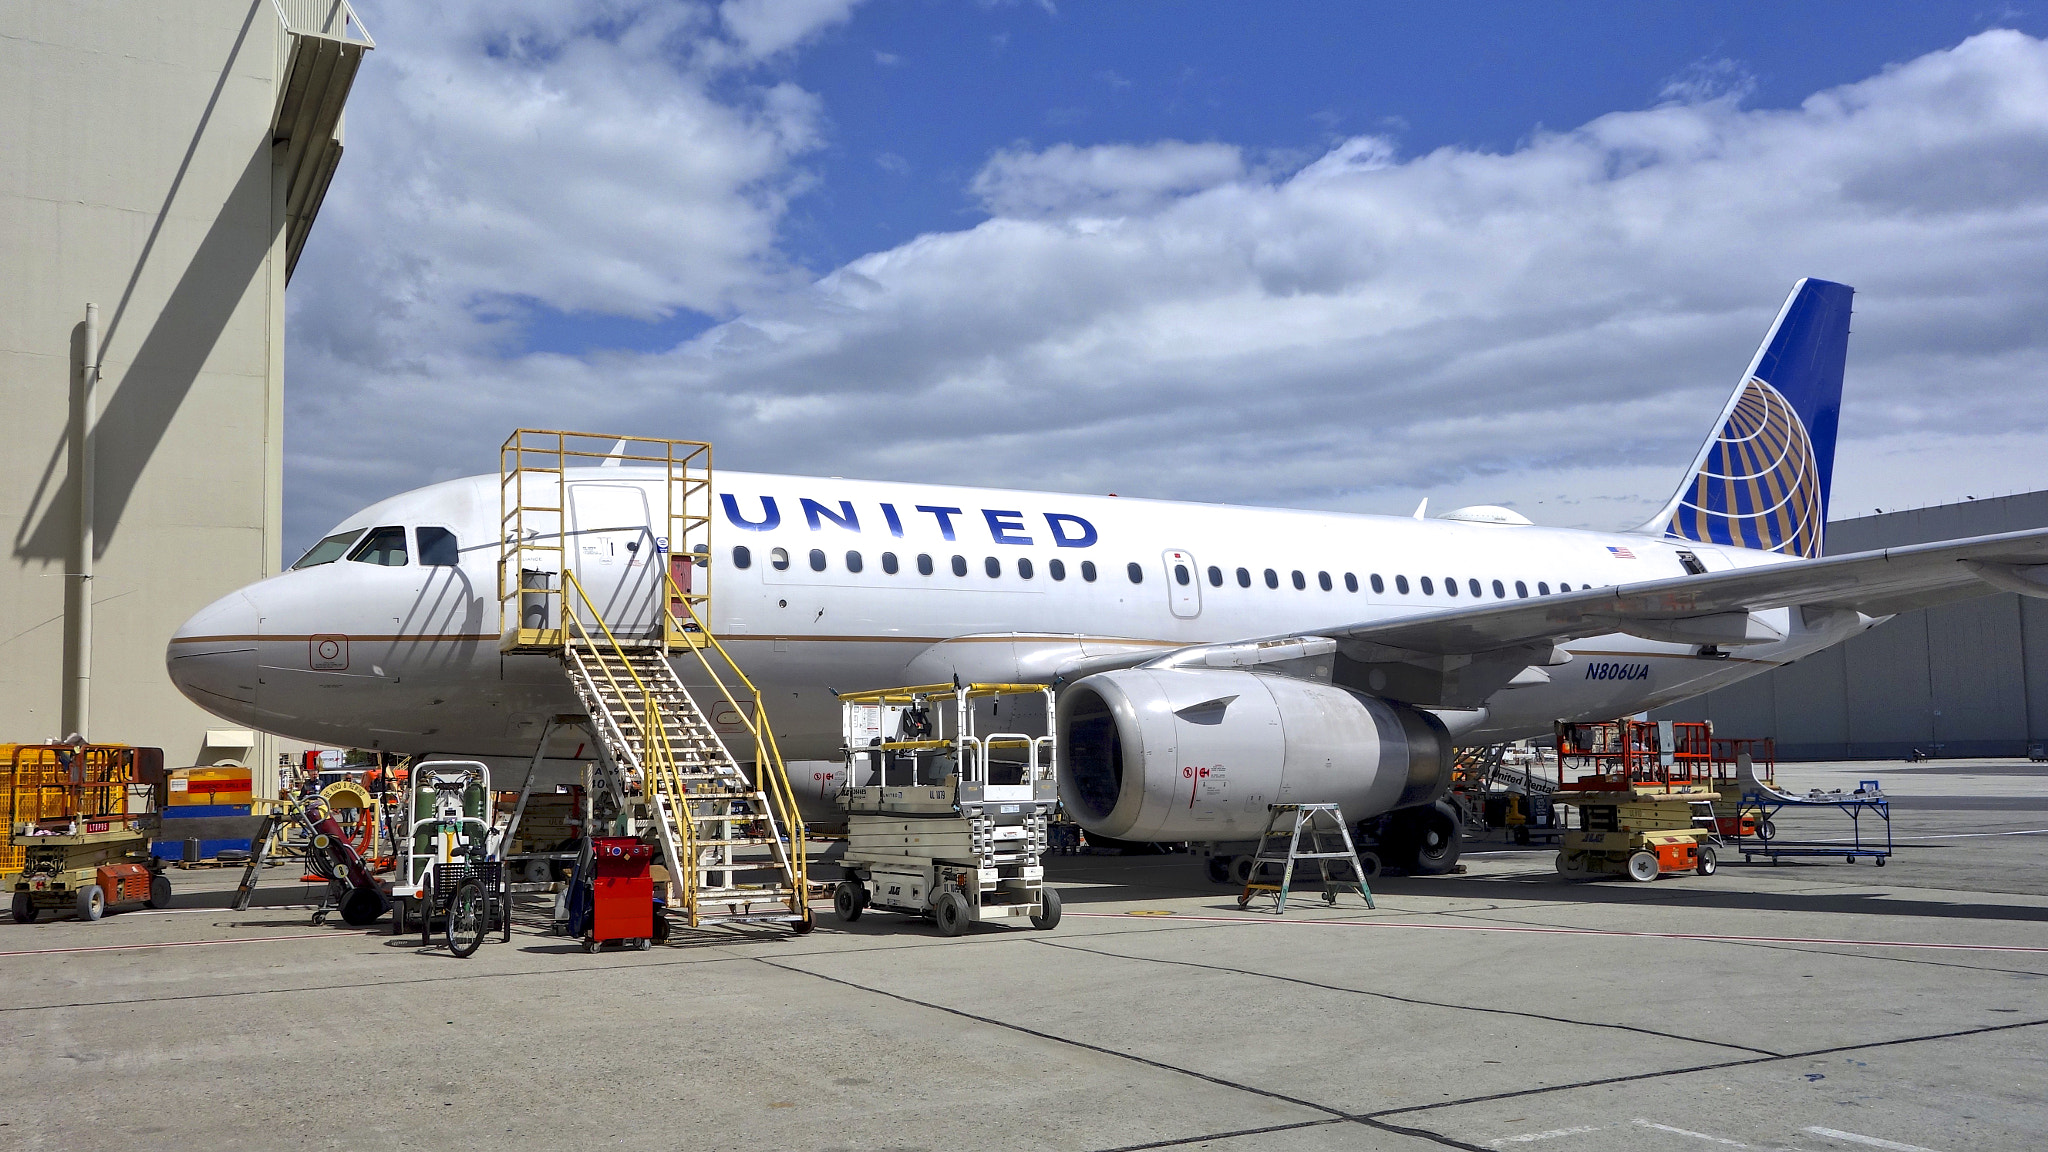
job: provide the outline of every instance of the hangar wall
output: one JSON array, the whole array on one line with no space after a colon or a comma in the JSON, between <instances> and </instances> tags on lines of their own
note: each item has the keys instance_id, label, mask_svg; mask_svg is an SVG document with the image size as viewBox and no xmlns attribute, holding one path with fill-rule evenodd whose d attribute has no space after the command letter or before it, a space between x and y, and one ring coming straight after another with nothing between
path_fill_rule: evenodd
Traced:
<instances>
[{"instance_id":1,"label":"hangar wall","mask_svg":"<svg viewBox=\"0 0 2048 1152\"><path fill-rule=\"evenodd\" d=\"M339 113L366 39L343 0L112 0L100 3L0 0L0 292L0 400L12 450L0 456L0 522L9 550L0 568L0 742L44 742L78 728L66 709L66 685L76 669L65 622L78 608L79 465L72 434L80 403L86 303L97 303L102 351L94 441L90 739L161 746L172 765L244 758L260 769L276 763L271 745L208 747L208 734L234 731L180 696L164 674L165 645L177 625L205 603L278 569L281 529L283 337L286 277L340 155Z\"/></svg>"},{"instance_id":2,"label":"hangar wall","mask_svg":"<svg viewBox=\"0 0 2048 1152\"><path fill-rule=\"evenodd\" d=\"M2032 743L2048 743L2048 602L2003 592L1903 614L1842 645L1766 674L1657 712L1656 719L1711 720L1720 736L1775 736L1781 760L1904 758L1914 747L1941 756L2024 756ZM1835 521L1829 525L1825 550L1834 554L2048 526L2048 491Z\"/></svg>"}]
</instances>

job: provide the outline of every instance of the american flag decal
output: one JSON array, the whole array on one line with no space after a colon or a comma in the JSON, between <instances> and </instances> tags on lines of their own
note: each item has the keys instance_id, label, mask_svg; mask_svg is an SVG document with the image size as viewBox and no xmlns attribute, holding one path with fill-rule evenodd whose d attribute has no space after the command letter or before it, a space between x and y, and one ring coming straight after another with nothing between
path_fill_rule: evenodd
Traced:
<instances>
[{"instance_id":1,"label":"american flag decal","mask_svg":"<svg viewBox=\"0 0 2048 1152\"><path fill-rule=\"evenodd\" d=\"M1635 557L1631 550L1625 547L1615 546L1608 546L1607 549L1615 558L1633 560Z\"/></svg>"}]
</instances>

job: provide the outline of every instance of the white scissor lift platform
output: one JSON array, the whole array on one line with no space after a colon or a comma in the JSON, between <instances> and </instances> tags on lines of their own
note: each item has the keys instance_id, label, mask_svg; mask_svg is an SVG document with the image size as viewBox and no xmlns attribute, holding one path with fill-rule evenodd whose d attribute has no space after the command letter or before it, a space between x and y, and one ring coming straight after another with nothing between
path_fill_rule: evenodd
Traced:
<instances>
[{"instance_id":1,"label":"white scissor lift platform","mask_svg":"<svg viewBox=\"0 0 2048 1152\"><path fill-rule=\"evenodd\" d=\"M847 818L846 878L834 889L834 909L842 920L854 921L870 906L933 919L942 933L953 937L982 921L1053 928L1061 917L1058 894L1042 884L1050 818L1057 805L1054 736L1009 732L975 733L976 703L1036 696L1044 711L1044 731L1052 732L1054 697L1050 687L1032 684L957 683L842 693L847 777L838 798Z\"/></svg>"}]
</instances>

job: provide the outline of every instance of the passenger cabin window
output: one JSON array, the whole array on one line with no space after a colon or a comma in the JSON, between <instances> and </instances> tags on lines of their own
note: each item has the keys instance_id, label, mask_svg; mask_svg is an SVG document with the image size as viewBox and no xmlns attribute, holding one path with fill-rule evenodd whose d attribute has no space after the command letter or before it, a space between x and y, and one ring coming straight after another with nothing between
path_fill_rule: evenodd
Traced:
<instances>
[{"instance_id":1,"label":"passenger cabin window","mask_svg":"<svg viewBox=\"0 0 2048 1152\"><path fill-rule=\"evenodd\" d=\"M1472 578L1467 580L1467 586L1471 596L1475 598L1481 597L1483 593L1482 587L1479 579Z\"/></svg>"},{"instance_id":2,"label":"passenger cabin window","mask_svg":"<svg viewBox=\"0 0 2048 1152\"><path fill-rule=\"evenodd\" d=\"M1032 561L1028 558L1019 558L1017 565L1018 574L1021 579L1030 580L1034 575L1034 569Z\"/></svg>"},{"instance_id":3,"label":"passenger cabin window","mask_svg":"<svg viewBox=\"0 0 2048 1152\"><path fill-rule=\"evenodd\" d=\"M1279 586L1279 579L1275 570L1269 568L1264 570L1263 574L1265 583L1269 589L1277 589Z\"/></svg>"},{"instance_id":4,"label":"passenger cabin window","mask_svg":"<svg viewBox=\"0 0 2048 1152\"><path fill-rule=\"evenodd\" d=\"M860 573L864 566L862 554L856 550L849 550L845 555L846 569L851 573Z\"/></svg>"},{"instance_id":5,"label":"passenger cabin window","mask_svg":"<svg viewBox=\"0 0 2048 1152\"><path fill-rule=\"evenodd\" d=\"M737 569L748 569L751 564L751 552L748 546L740 545L733 548L731 554L733 566Z\"/></svg>"},{"instance_id":6,"label":"passenger cabin window","mask_svg":"<svg viewBox=\"0 0 2048 1152\"><path fill-rule=\"evenodd\" d=\"M326 564L340 559L361 533L361 528L328 536L319 541L291 567L295 570Z\"/></svg>"},{"instance_id":7,"label":"passenger cabin window","mask_svg":"<svg viewBox=\"0 0 2048 1152\"><path fill-rule=\"evenodd\" d=\"M968 565L964 556L955 554L951 559L951 567L953 574L957 577L966 577L968 570Z\"/></svg>"},{"instance_id":8,"label":"passenger cabin window","mask_svg":"<svg viewBox=\"0 0 2048 1152\"><path fill-rule=\"evenodd\" d=\"M808 555L809 567L814 571L821 572L825 570L827 561L823 549L810 549Z\"/></svg>"},{"instance_id":9,"label":"passenger cabin window","mask_svg":"<svg viewBox=\"0 0 2048 1152\"><path fill-rule=\"evenodd\" d=\"M1375 573L1370 575L1370 585L1374 594L1383 594L1385 590L1385 585L1383 579L1379 574ZM1404 586L1402 591L1406 591Z\"/></svg>"},{"instance_id":10,"label":"passenger cabin window","mask_svg":"<svg viewBox=\"0 0 2048 1152\"><path fill-rule=\"evenodd\" d=\"M1405 595L1409 593L1410 589L1408 580L1405 575L1397 575L1395 579L1396 587L1398 592Z\"/></svg>"},{"instance_id":11,"label":"passenger cabin window","mask_svg":"<svg viewBox=\"0 0 2048 1152\"><path fill-rule=\"evenodd\" d=\"M421 565L430 566L457 566L459 562L459 547L455 533L444 527L423 526L416 529L416 538Z\"/></svg>"},{"instance_id":12,"label":"passenger cabin window","mask_svg":"<svg viewBox=\"0 0 2048 1152\"><path fill-rule=\"evenodd\" d=\"M920 554L917 558L917 568L920 575L931 576L934 572L934 564L932 558L929 554Z\"/></svg>"},{"instance_id":13,"label":"passenger cabin window","mask_svg":"<svg viewBox=\"0 0 2048 1152\"><path fill-rule=\"evenodd\" d=\"M1333 590L1333 583L1330 574L1326 571L1318 571L1318 581L1320 589L1327 592Z\"/></svg>"},{"instance_id":14,"label":"passenger cabin window","mask_svg":"<svg viewBox=\"0 0 2048 1152\"><path fill-rule=\"evenodd\" d=\"M1173 572L1176 583L1183 586L1188 585L1191 581L1191 573L1186 565L1177 563L1174 567Z\"/></svg>"},{"instance_id":15,"label":"passenger cabin window","mask_svg":"<svg viewBox=\"0 0 2048 1152\"><path fill-rule=\"evenodd\" d=\"M1454 597L1459 596L1459 585L1456 578L1446 578L1444 582L1445 593L1449 596Z\"/></svg>"},{"instance_id":16,"label":"passenger cabin window","mask_svg":"<svg viewBox=\"0 0 2048 1152\"><path fill-rule=\"evenodd\" d=\"M1515 583L1516 594L1520 598L1527 598L1529 594L1526 582L1519 580Z\"/></svg>"},{"instance_id":17,"label":"passenger cabin window","mask_svg":"<svg viewBox=\"0 0 2048 1152\"><path fill-rule=\"evenodd\" d=\"M884 573L892 575L897 574L899 570L899 563L897 555L892 552L884 552L881 557L881 562Z\"/></svg>"},{"instance_id":18,"label":"passenger cabin window","mask_svg":"<svg viewBox=\"0 0 2048 1152\"><path fill-rule=\"evenodd\" d=\"M1419 586L1422 594L1427 595L1434 595L1434 586L1431 578L1424 576L1419 579Z\"/></svg>"},{"instance_id":19,"label":"passenger cabin window","mask_svg":"<svg viewBox=\"0 0 2048 1152\"><path fill-rule=\"evenodd\" d=\"M405 530L401 527L379 527L372 530L347 557L352 561L384 566L405 566L408 561Z\"/></svg>"},{"instance_id":20,"label":"passenger cabin window","mask_svg":"<svg viewBox=\"0 0 2048 1152\"><path fill-rule=\"evenodd\" d=\"M1137 562L1129 562L1127 566L1127 576L1132 584L1141 584L1143 580L1143 569Z\"/></svg>"},{"instance_id":21,"label":"passenger cabin window","mask_svg":"<svg viewBox=\"0 0 2048 1152\"><path fill-rule=\"evenodd\" d=\"M790 565L790 559L787 550L781 547L776 547L769 553L769 560L771 567L778 571L786 571Z\"/></svg>"},{"instance_id":22,"label":"passenger cabin window","mask_svg":"<svg viewBox=\"0 0 2048 1152\"><path fill-rule=\"evenodd\" d=\"M1348 592L1355 593L1359 591L1359 585L1358 580L1355 574L1347 572L1344 577L1344 581Z\"/></svg>"},{"instance_id":23,"label":"passenger cabin window","mask_svg":"<svg viewBox=\"0 0 2048 1152\"><path fill-rule=\"evenodd\" d=\"M992 556L986 558L984 564L985 573L990 578L999 578L1001 574L1001 562L996 558Z\"/></svg>"},{"instance_id":24,"label":"passenger cabin window","mask_svg":"<svg viewBox=\"0 0 2048 1152\"><path fill-rule=\"evenodd\" d=\"M1505 588L1501 580L1496 579L1492 581L1492 589L1496 598L1503 600L1506 596Z\"/></svg>"},{"instance_id":25,"label":"passenger cabin window","mask_svg":"<svg viewBox=\"0 0 2048 1152\"><path fill-rule=\"evenodd\" d=\"M1217 566L1212 565L1208 567L1207 572L1208 579L1211 586L1218 587L1222 586L1223 582L1223 574L1221 569Z\"/></svg>"},{"instance_id":26,"label":"passenger cabin window","mask_svg":"<svg viewBox=\"0 0 2048 1152\"><path fill-rule=\"evenodd\" d=\"M1082 577L1085 582L1094 582L1097 578L1097 572L1096 567L1092 561L1083 560L1080 567Z\"/></svg>"},{"instance_id":27,"label":"passenger cabin window","mask_svg":"<svg viewBox=\"0 0 2048 1152\"><path fill-rule=\"evenodd\" d=\"M1305 590L1306 586L1305 576L1301 570L1293 570L1291 573L1291 582L1296 590Z\"/></svg>"},{"instance_id":28,"label":"passenger cabin window","mask_svg":"<svg viewBox=\"0 0 2048 1152\"><path fill-rule=\"evenodd\" d=\"M1056 581L1063 581L1067 575L1064 561L1056 558L1048 561L1048 571L1052 579Z\"/></svg>"},{"instance_id":29,"label":"passenger cabin window","mask_svg":"<svg viewBox=\"0 0 2048 1152\"><path fill-rule=\"evenodd\" d=\"M1537 588L1538 594L1546 596L1550 594L1550 589L1547 582L1538 582Z\"/></svg>"},{"instance_id":30,"label":"passenger cabin window","mask_svg":"<svg viewBox=\"0 0 2048 1152\"><path fill-rule=\"evenodd\" d=\"M1251 585L1251 576L1247 568L1240 567L1236 569L1236 579L1240 587L1249 588Z\"/></svg>"}]
</instances>

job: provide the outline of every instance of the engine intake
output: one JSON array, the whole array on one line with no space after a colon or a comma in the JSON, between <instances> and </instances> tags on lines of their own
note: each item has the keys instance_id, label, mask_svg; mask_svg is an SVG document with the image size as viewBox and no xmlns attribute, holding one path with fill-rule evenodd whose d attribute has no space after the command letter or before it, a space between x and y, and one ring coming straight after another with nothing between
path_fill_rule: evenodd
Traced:
<instances>
[{"instance_id":1,"label":"engine intake","mask_svg":"<svg viewBox=\"0 0 2048 1152\"><path fill-rule=\"evenodd\" d=\"M1277 675L1214 669L1137 668L1101 673L1078 680L1061 694L1057 715L1061 796L1074 819L1092 834L1126 840L1235 840L1255 837L1265 825L1268 804L1337 802L1351 821L1436 801L1450 785L1452 744L1442 723L1426 712L1340 687Z\"/></svg>"}]
</instances>

